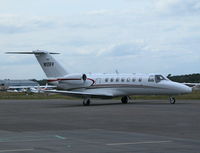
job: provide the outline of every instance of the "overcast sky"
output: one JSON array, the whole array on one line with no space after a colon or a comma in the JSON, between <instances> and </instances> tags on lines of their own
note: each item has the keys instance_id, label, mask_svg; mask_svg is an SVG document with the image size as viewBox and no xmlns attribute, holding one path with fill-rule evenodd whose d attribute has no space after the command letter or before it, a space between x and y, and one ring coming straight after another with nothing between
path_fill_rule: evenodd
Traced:
<instances>
[{"instance_id":1,"label":"overcast sky","mask_svg":"<svg viewBox=\"0 0 200 153\"><path fill-rule=\"evenodd\" d=\"M7 55L3 52L10 51L29 51L37 49L41 49L54 52L60 52L61 54L55 56L65 67L70 73L86 73L90 72L95 73L114 73L116 69L121 73L152 73L171 74L175 75L179 74L200 73L200 0L100 0L23 0L0 0L0 79L10 78L11 79L29 79L34 78L39 79L46 78L34 56L30 55Z\"/></svg>"}]
</instances>

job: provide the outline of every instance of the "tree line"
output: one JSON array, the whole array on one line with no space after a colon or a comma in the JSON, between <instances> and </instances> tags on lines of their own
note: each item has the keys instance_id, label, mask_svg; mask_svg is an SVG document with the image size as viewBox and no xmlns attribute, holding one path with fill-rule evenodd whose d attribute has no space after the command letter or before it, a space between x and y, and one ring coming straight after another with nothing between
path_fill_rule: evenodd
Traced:
<instances>
[{"instance_id":1,"label":"tree line","mask_svg":"<svg viewBox=\"0 0 200 153\"><path fill-rule=\"evenodd\" d=\"M172 76L170 73L167 77L171 80L176 82L185 83L200 83L200 74L198 73L194 74L190 74L184 75L178 75Z\"/></svg>"}]
</instances>

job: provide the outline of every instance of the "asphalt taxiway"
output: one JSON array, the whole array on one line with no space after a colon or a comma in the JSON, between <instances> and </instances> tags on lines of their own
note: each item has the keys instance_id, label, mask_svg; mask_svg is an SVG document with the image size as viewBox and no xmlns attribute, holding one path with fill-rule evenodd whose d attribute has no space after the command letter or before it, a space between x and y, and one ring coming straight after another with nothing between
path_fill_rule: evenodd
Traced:
<instances>
[{"instance_id":1,"label":"asphalt taxiway","mask_svg":"<svg viewBox=\"0 0 200 153\"><path fill-rule=\"evenodd\" d=\"M200 152L200 100L180 100L174 105L168 103L168 101L158 100L137 100L133 103L127 104L122 104L117 100L96 100L89 106L82 106L82 100L0 100L0 153L6 152L15 153L63 153L67 152L72 153L131 153L135 152L140 153L196 153Z\"/></svg>"}]
</instances>

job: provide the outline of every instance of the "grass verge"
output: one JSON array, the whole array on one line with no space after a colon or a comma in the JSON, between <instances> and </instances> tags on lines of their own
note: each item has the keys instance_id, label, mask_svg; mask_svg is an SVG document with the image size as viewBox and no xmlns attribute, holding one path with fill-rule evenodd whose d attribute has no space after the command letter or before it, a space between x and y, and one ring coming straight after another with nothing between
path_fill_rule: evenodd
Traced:
<instances>
[{"instance_id":1,"label":"grass verge","mask_svg":"<svg viewBox=\"0 0 200 153\"><path fill-rule=\"evenodd\" d=\"M54 94L38 93L14 93L4 92L0 92L0 100L11 99L29 99L79 99L77 98L71 97L63 95L58 94ZM168 99L169 96L164 96L148 95L150 96L142 95L137 95L133 96L130 96L134 99L155 100ZM194 91L190 94L174 96L178 99L199 100L200 100L200 91ZM117 99L119 99L118 97Z\"/></svg>"}]
</instances>

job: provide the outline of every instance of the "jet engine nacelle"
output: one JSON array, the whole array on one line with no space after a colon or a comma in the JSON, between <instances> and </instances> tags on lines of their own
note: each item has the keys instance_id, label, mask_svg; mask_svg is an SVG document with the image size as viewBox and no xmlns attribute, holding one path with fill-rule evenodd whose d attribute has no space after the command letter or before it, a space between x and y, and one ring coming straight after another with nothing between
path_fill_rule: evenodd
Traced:
<instances>
[{"instance_id":1,"label":"jet engine nacelle","mask_svg":"<svg viewBox=\"0 0 200 153\"><path fill-rule=\"evenodd\" d=\"M67 89L83 88L91 86L94 82L92 79L88 79L86 74L70 74L68 75L67 75L63 78L59 79L58 84L58 88Z\"/></svg>"}]
</instances>

